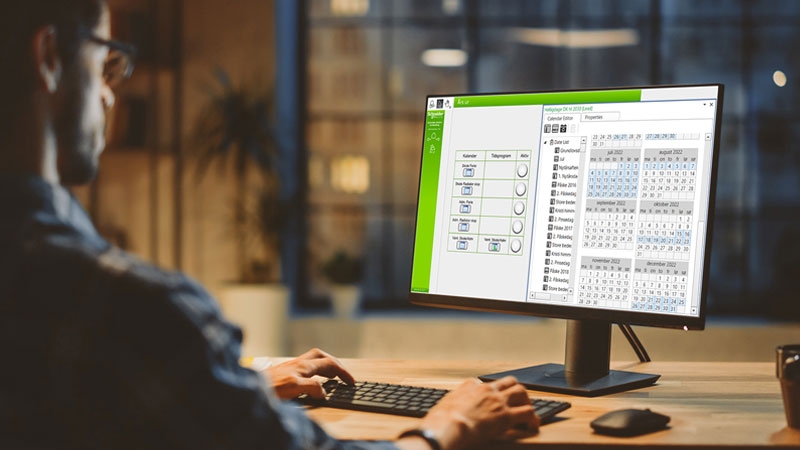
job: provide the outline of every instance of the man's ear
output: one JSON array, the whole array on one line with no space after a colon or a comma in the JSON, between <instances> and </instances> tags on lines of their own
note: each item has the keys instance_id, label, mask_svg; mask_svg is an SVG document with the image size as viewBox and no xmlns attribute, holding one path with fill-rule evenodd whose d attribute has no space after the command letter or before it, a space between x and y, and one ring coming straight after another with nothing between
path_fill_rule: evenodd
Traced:
<instances>
[{"instance_id":1,"label":"man's ear","mask_svg":"<svg viewBox=\"0 0 800 450\"><path fill-rule=\"evenodd\" d=\"M35 72L37 79L37 85L51 93L56 91L61 79L62 71L62 64L58 55L58 38L56 29L52 26L45 26L38 29L34 35L32 46L32 51L33 61L35 65Z\"/></svg>"}]
</instances>

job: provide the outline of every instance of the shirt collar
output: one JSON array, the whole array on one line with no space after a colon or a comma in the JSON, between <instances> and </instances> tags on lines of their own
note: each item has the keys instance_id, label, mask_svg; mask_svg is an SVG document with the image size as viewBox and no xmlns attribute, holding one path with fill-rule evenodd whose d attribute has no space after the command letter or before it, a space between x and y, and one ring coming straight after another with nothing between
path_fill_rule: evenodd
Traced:
<instances>
[{"instance_id":1,"label":"shirt collar","mask_svg":"<svg viewBox=\"0 0 800 450\"><path fill-rule=\"evenodd\" d=\"M12 220L16 218L24 218L32 214L37 216L37 221L60 222L77 229L82 233L99 237L90 219L81 205L69 191L61 185L49 183L39 176L31 175L0 175L0 205Z\"/></svg>"}]
</instances>

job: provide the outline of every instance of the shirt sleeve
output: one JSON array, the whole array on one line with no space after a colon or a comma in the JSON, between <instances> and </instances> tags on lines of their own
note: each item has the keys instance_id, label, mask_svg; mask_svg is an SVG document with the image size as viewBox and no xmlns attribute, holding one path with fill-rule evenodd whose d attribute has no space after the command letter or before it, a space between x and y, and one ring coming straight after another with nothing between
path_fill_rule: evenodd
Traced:
<instances>
[{"instance_id":1,"label":"shirt sleeve","mask_svg":"<svg viewBox=\"0 0 800 450\"><path fill-rule=\"evenodd\" d=\"M124 434L137 435L146 448L171 448L212 449L353 449L397 449L390 442L338 441L307 417L300 405L279 400L262 375L239 365L241 334L240 328L224 320L214 300L198 285L182 276L140 266L117 275L109 291L114 306L108 308L107 334L108 350L114 354L114 371L119 380L120 405L128 420Z\"/></svg>"}]
</instances>

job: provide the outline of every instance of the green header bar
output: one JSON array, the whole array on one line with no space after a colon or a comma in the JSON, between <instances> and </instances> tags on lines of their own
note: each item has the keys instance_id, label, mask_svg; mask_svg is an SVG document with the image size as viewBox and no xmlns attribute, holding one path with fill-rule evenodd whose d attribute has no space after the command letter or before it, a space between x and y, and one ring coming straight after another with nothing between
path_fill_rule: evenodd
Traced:
<instances>
[{"instance_id":1,"label":"green header bar","mask_svg":"<svg viewBox=\"0 0 800 450\"><path fill-rule=\"evenodd\" d=\"M441 159L442 138L445 119L445 110L433 110L427 112L425 130L425 138L420 181L416 237L414 252L411 291L416 292L429 292L430 278L432 259L435 221Z\"/></svg>"},{"instance_id":2,"label":"green header bar","mask_svg":"<svg viewBox=\"0 0 800 450\"><path fill-rule=\"evenodd\" d=\"M641 89L625 90L584 91L572 92L546 93L511 94L491 95L482 95L455 97L454 107L458 108L471 107L506 106L541 105L553 105L587 103L635 102L641 101Z\"/></svg>"}]
</instances>

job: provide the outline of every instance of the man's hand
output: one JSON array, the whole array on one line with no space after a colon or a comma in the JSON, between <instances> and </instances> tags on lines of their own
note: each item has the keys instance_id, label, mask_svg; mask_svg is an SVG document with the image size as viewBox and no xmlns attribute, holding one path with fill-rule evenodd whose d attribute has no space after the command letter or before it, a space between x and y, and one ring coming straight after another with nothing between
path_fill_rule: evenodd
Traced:
<instances>
[{"instance_id":1,"label":"man's hand","mask_svg":"<svg viewBox=\"0 0 800 450\"><path fill-rule=\"evenodd\" d=\"M432 431L443 448L448 450L468 448L478 448L488 441L500 438L518 438L535 434L538 430L539 420L531 405L525 388L511 376L489 383L482 383L477 380L468 380L444 397L438 404L433 407L420 423L420 427Z\"/></svg>"},{"instance_id":2,"label":"man's hand","mask_svg":"<svg viewBox=\"0 0 800 450\"><path fill-rule=\"evenodd\" d=\"M299 357L268 368L265 371L269 376L275 391L279 398L286 400L292 399L302 394L307 394L314 398L324 398L325 394L321 379L314 377L319 376L327 378L334 378L338 376L341 380L349 384L355 383L355 379L342 365L336 358L319 349L312 349Z\"/></svg>"}]
</instances>

